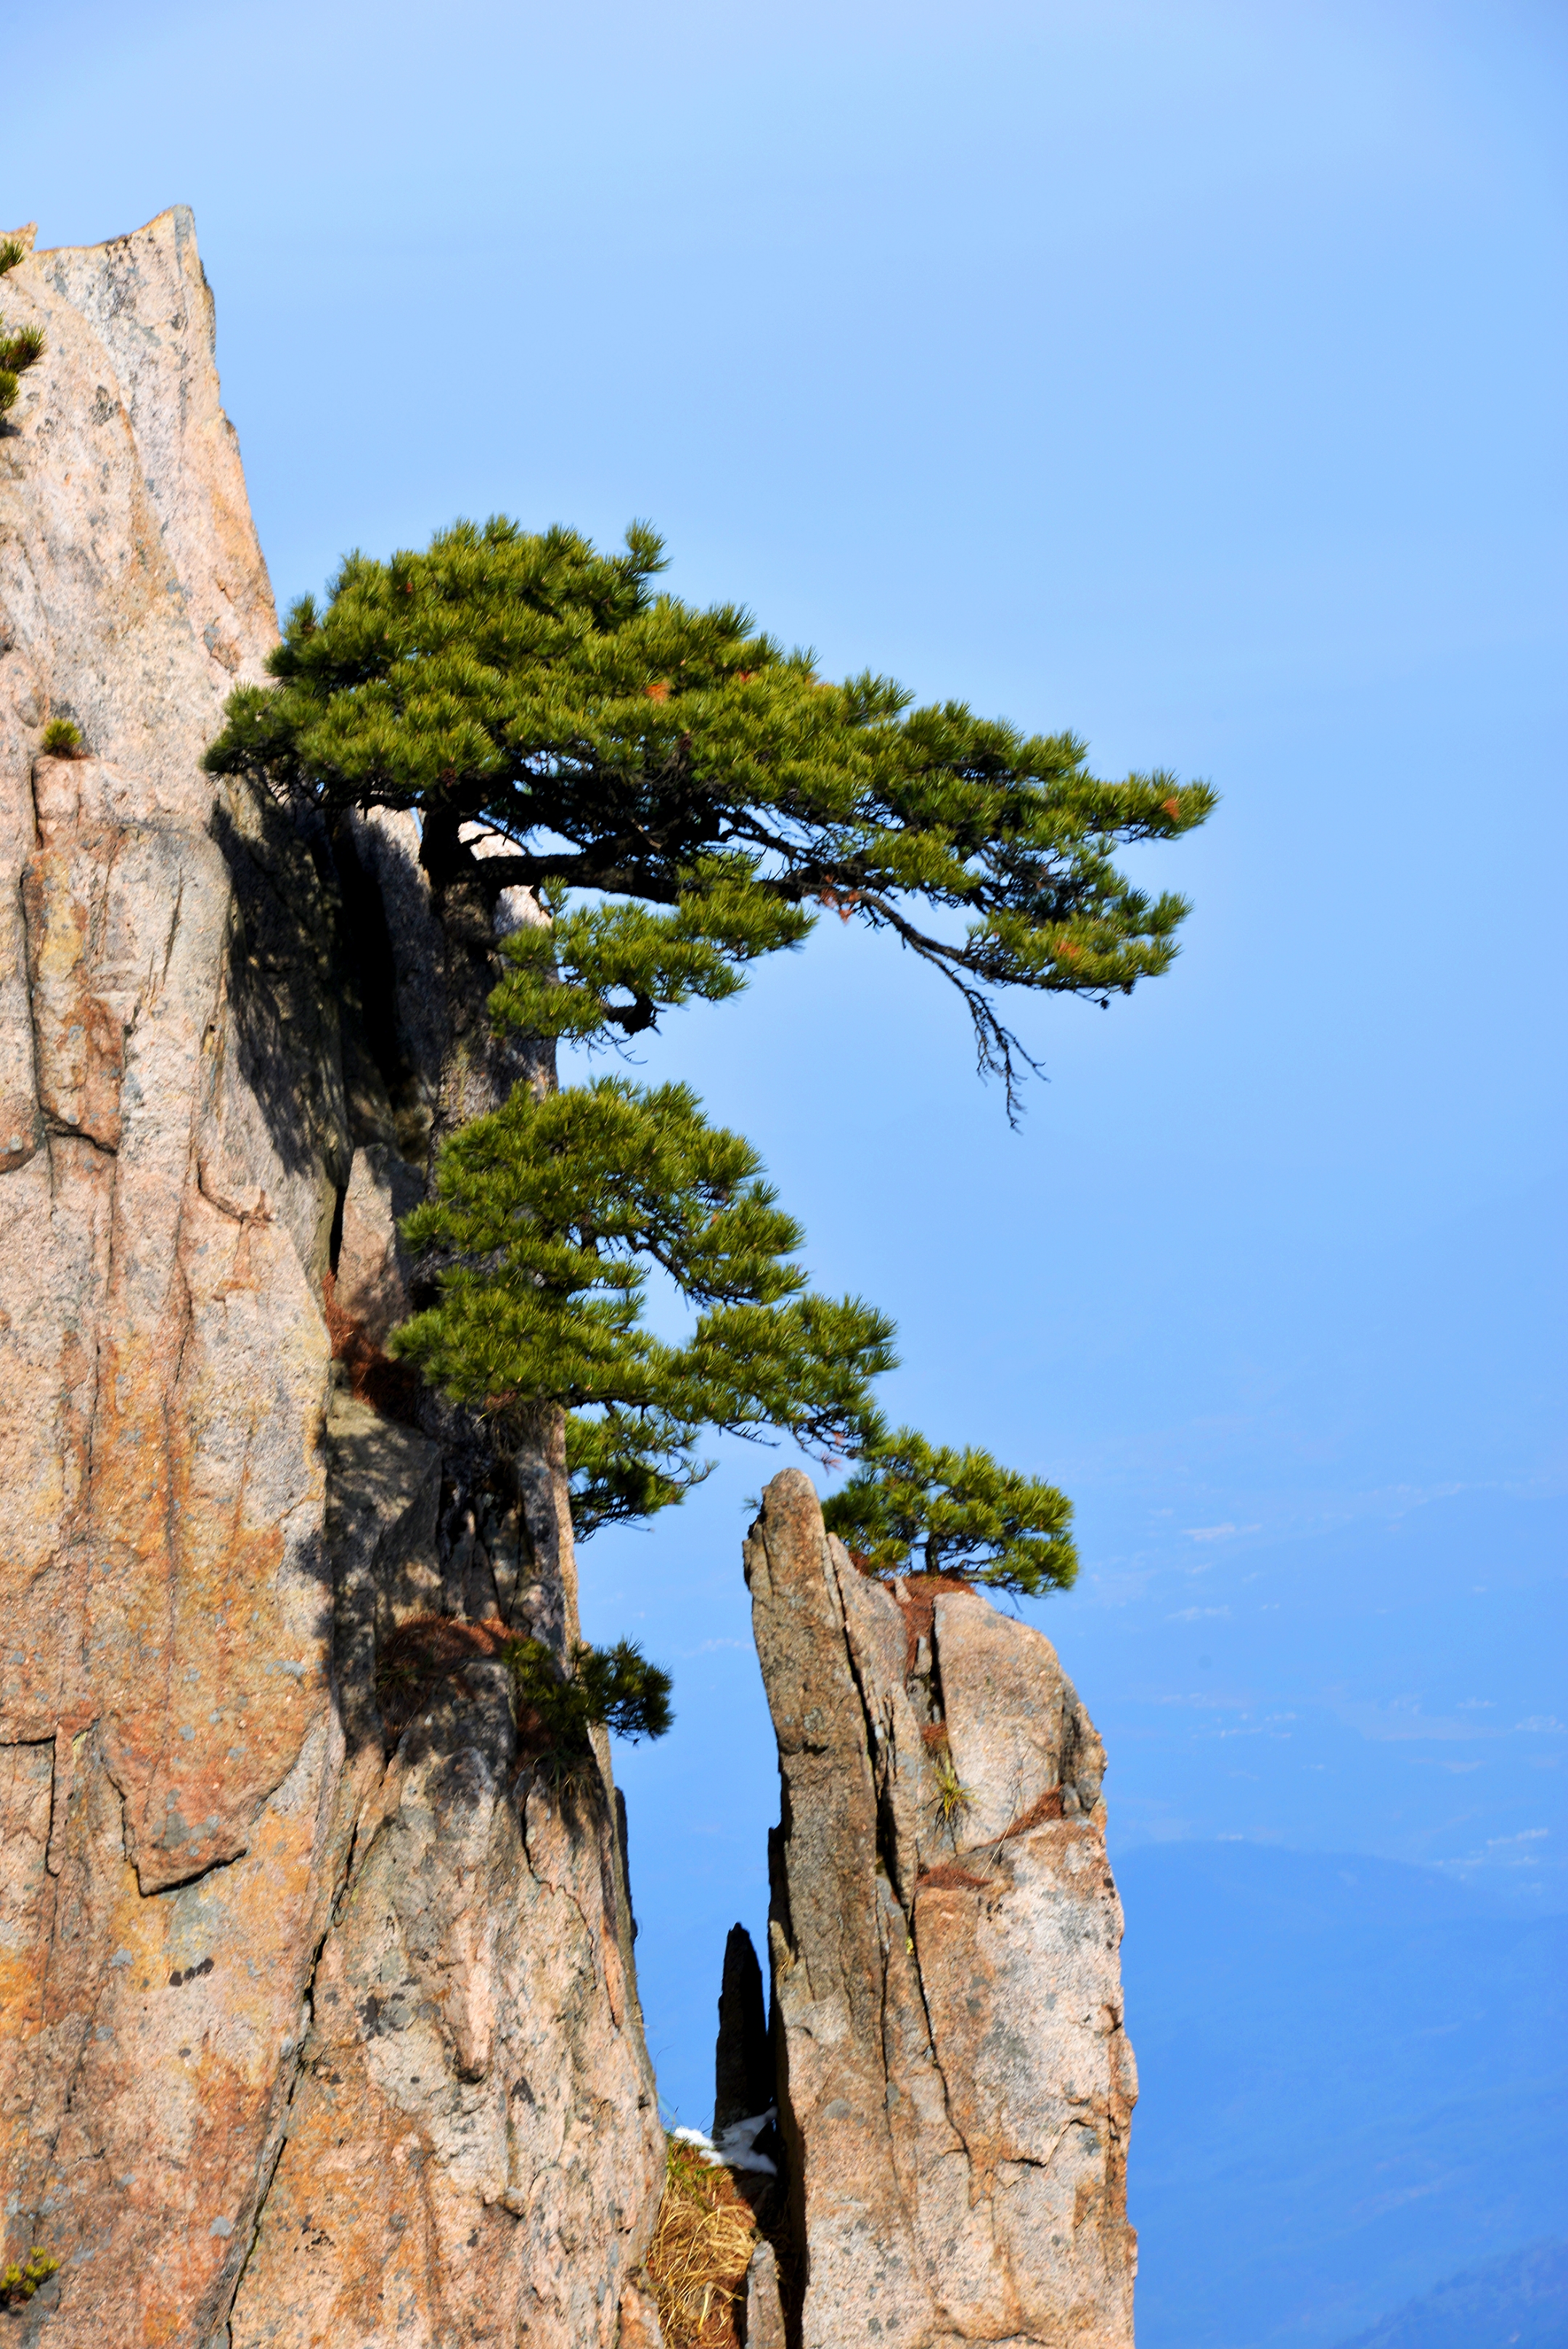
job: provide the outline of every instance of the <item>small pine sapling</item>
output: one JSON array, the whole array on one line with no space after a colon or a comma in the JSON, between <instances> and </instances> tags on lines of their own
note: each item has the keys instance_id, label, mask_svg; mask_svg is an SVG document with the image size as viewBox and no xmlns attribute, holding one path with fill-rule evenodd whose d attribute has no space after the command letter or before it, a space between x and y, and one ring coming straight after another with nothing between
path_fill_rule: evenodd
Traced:
<instances>
[{"instance_id":1,"label":"small pine sapling","mask_svg":"<svg viewBox=\"0 0 1568 2349\"><path fill-rule=\"evenodd\" d=\"M19 376L36 363L47 347L42 329L28 326L7 334L0 323L0 414L14 406L19 394Z\"/></svg>"},{"instance_id":2,"label":"small pine sapling","mask_svg":"<svg viewBox=\"0 0 1568 2349\"><path fill-rule=\"evenodd\" d=\"M0 366L16 373L22 373L36 363L46 349L46 339L42 329L35 326L26 326L8 335L0 330Z\"/></svg>"},{"instance_id":3,"label":"small pine sapling","mask_svg":"<svg viewBox=\"0 0 1568 2349\"><path fill-rule=\"evenodd\" d=\"M82 735L75 723L66 719L55 719L47 725L42 735L42 749L47 755L67 758L75 757L81 753L84 747Z\"/></svg>"},{"instance_id":4,"label":"small pine sapling","mask_svg":"<svg viewBox=\"0 0 1568 2349\"><path fill-rule=\"evenodd\" d=\"M867 1572L884 1577L912 1570L951 1577L1030 1597L1073 1585L1078 1560L1070 1534L1071 1503L1055 1486L1000 1466L988 1452L934 1446L911 1428L892 1433L877 1432L867 1444L848 1483L824 1505L825 1520Z\"/></svg>"},{"instance_id":5,"label":"small pine sapling","mask_svg":"<svg viewBox=\"0 0 1568 2349\"><path fill-rule=\"evenodd\" d=\"M0 241L0 274L6 274L26 257L27 248L18 238L8 237Z\"/></svg>"},{"instance_id":6,"label":"small pine sapling","mask_svg":"<svg viewBox=\"0 0 1568 2349\"><path fill-rule=\"evenodd\" d=\"M520 1705L535 1714L544 1749L566 1764L588 1751L590 1727L601 1724L629 1742L663 1737L673 1723L670 1675L647 1661L635 1643L623 1640L606 1651L580 1642L574 1647L571 1671L564 1674L551 1648L536 1639L509 1641L503 1651L513 1672Z\"/></svg>"}]
</instances>

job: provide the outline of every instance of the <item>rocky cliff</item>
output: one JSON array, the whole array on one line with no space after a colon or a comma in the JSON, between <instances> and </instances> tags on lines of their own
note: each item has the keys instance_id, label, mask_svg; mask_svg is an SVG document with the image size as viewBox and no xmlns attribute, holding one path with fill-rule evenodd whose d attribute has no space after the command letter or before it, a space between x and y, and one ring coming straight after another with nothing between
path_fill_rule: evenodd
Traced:
<instances>
[{"instance_id":1,"label":"rocky cliff","mask_svg":"<svg viewBox=\"0 0 1568 2349\"><path fill-rule=\"evenodd\" d=\"M578 1626L559 1429L514 1455L420 1389L383 1350L411 1294L396 1222L423 1194L442 1134L548 1066L488 1032L495 925L477 892L431 894L411 819L306 819L202 773L227 691L261 675L275 616L213 361L213 305L184 212L101 248L32 254L0 277L0 319L46 338L0 430L0 2267L39 2245L59 2269L13 2323L16 2340L131 2349L658 2349L645 2268L665 2152L636 1997L625 1836L606 1745L563 1781L521 1733L503 1642L520 1630L566 1651ZM742 2302L751 2349L1129 2344L1133 2248L1122 2200L1133 2065L1121 2026L1117 1899L1104 1857L1100 1744L1046 1640L954 1585L870 1583L828 1539L805 1477L773 1483L746 1557L784 1789L774 1867L772 2044L750 1949L732 1946L717 2124L751 2146L761 2096L777 2095L780 2171ZM71 755L45 755L47 727L73 726ZM499 919L540 918L515 892Z\"/></svg>"},{"instance_id":2,"label":"rocky cliff","mask_svg":"<svg viewBox=\"0 0 1568 2349\"><path fill-rule=\"evenodd\" d=\"M6 1499L0 1686L0 2165L6 2260L42 2244L62 2266L16 2323L16 2338L212 2349L212 2344L613 2344L657 2336L639 2276L662 2176L662 2144L629 1966L629 1916L606 1749L589 1783L553 1790L521 1751L498 1639L509 1625L562 1643L576 1629L570 1531L548 1440L527 1460L497 1461L473 1430L410 1394L379 1350L403 1278L391 1218L420 1194L442 1123L500 1080L472 1016L488 944L434 915L411 845L392 823L317 836L200 769L231 685L254 676L274 636L273 604L213 362L213 305L184 212L99 249L33 254L0 279L0 316L47 336L0 436L0 1466ZM82 756L41 756L42 729L62 718L80 730Z\"/></svg>"},{"instance_id":3,"label":"rocky cliff","mask_svg":"<svg viewBox=\"0 0 1568 2349\"><path fill-rule=\"evenodd\" d=\"M862 1576L824 1524L810 1480L789 1471L769 1485L745 1550L755 1634L779 1748L783 1816L772 1845L771 1943L776 2093L790 2208L784 2233L785 2318L798 2349L955 2349L962 2342L1130 2349L1136 2250L1124 2192L1136 2075L1123 2023L1119 1971L1120 1908L1104 1849L1101 1744L1048 1640L961 1586L921 1577L886 1586Z\"/></svg>"}]
</instances>

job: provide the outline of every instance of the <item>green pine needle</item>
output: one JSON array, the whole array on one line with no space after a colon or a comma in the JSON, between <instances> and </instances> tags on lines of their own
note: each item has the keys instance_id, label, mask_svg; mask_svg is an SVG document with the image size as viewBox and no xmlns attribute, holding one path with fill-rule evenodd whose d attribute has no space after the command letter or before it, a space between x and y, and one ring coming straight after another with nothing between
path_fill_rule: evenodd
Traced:
<instances>
[{"instance_id":1,"label":"green pine needle","mask_svg":"<svg viewBox=\"0 0 1568 2349\"><path fill-rule=\"evenodd\" d=\"M456 1402L521 1429L546 1404L566 1409L575 1519L579 1534L671 1504L706 1473L693 1448L706 1426L753 1436L776 1428L832 1454L857 1451L876 1423L868 1381L893 1363L891 1323L859 1300L811 1296L794 1257L802 1235L760 1175L757 1154L742 1137L709 1124L688 1087L643 1088L610 1076L536 1100L520 1086L502 1110L470 1123L445 1146L433 1198L405 1221L404 1237L435 1273L438 1300L395 1332L391 1347ZM686 1345L655 1340L640 1319L650 1267L660 1267L699 1314Z\"/></svg>"},{"instance_id":2,"label":"green pine needle","mask_svg":"<svg viewBox=\"0 0 1568 2349\"><path fill-rule=\"evenodd\" d=\"M851 1481L824 1505L825 1521L868 1571L883 1575L915 1569L953 1576L1031 1597L1073 1585L1078 1565L1070 1532L1071 1503L1055 1486L1002 1467L983 1450L934 1447L909 1427L891 1434L880 1433L867 1444Z\"/></svg>"},{"instance_id":3,"label":"green pine needle","mask_svg":"<svg viewBox=\"0 0 1568 2349\"><path fill-rule=\"evenodd\" d=\"M34 325L17 329L8 336L0 331L0 368L19 374L36 363L46 349L46 339L42 329Z\"/></svg>"},{"instance_id":4,"label":"green pine needle","mask_svg":"<svg viewBox=\"0 0 1568 2349\"><path fill-rule=\"evenodd\" d=\"M352 807L415 809L432 890L532 888L547 918L511 935L490 1009L496 1028L597 1047L639 1035L680 1004L734 995L753 959L800 945L824 907L886 932L955 986L971 1018L981 1071L1002 1078L1011 1118L1030 1057L996 1007L1009 989L1074 994L1102 1004L1170 967L1186 901L1137 887L1113 861L1121 848L1177 838L1206 821L1215 794L1161 771L1102 781L1072 734L1027 735L952 700L919 709L898 684L868 673L834 683L730 605L698 609L656 589L663 545L642 523L611 555L562 527L534 535L502 516L440 533L425 552L347 558L324 605L296 604L265 688L240 688L205 763L330 816ZM886 1433L869 1383L893 1363L891 1322L858 1299L814 1296L794 1257L802 1241L742 1137L708 1125L690 1090L602 1080L535 1101L525 1087L443 1147L434 1196L404 1227L436 1295L391 1340L435 1387L520 1435L545 1408L564 1410L575 1521L580 1533L670 1506L709 1471L695 1449L705 1429L782 1433L857 1470L826 1515L873 1572L927 1569L1027 1594L1070 1585L1076 1568L1065 1497L977 1451L935 1448L912 1430ZM697 1314L685 1345L656 1340L641 1318L651 1268L663 1269ZM505 852L478 859L462 836L471 824L502 836Z\"/></svg>"},{"instance_id":5,"label":"green pine needle","mask_svg":"<svg viewBox=\"0 0 1568 2349\"><path fill-rule=\"evenodd\" d=\"M623 1640L603 1651L580 1641L574 1647L570 1674L563 1672L552 1650L543 1641L531 1639L509 1642L504 1652L513 1671L520 1703L535 1713L545 1748L566 1759L587 1750L589 1726L601 1723L628 1742L663 1737L673 1724L670 1675L647 1661L635 1643Z\"/></svg>"},{"instance_id":6,"label":"green pine needle","mask_svg":"<svg viewBox=\"0 0 1568 2349\"><path fill-rule=\"evenodd\" d=\"M735 605L697 609L654 589L663 549L644 524L611 556L560 527L534 536L499 517L440 533L425 553L347 559L322 610L308 597L295 606L270 664L275 685L237 690L207 763L327 810L382 805L420 810L431 872L479 868L459 839L463 823L490 825L514 848L483 863L481 885L591 890L633 905L564 915L556 973L546 943L520 933L495 1014L545 1034L591 1037L610 1024L634 1033L668 1004L733 991L741 964L804 937L820 905L887 932L955 985L971 1013L981 1069L1003 1077L1011 1114L1021 1070L1034 1065L995 1007L1006 988L1073 993L1101 1002L1169 968L1186 901L1137 887L1112 861L1118 846L1174 839L1207 819L1214 793L1159 771L1106 782L1087 771L1085 746L1069 734L1029 736L952 701L914 709L901 687L869 673L836 683L819 677L810 653L786 650Z\"/></svg>"}]
</instances>

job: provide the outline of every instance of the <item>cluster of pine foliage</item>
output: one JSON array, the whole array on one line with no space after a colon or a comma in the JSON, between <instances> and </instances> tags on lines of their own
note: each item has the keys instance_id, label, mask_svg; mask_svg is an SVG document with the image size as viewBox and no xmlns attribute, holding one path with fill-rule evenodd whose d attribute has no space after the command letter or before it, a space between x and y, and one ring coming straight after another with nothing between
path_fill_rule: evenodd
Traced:
<instances>
[{"instance_id":1,"label":"cluster of pine foliage","mask_svg":"<svg viewBox=\"0 0 1568 2349\"><path fill-rule=\"evenodd\" d=\"M41 329L30 326L7 331L0 319L0 416L15 405L19 392L19 376L38 362L45 350L45 338ZM0 242L0 275L5 274L26 257L26 247L16 237L8 237Z\"/></svg>"},{"instance_id":2,"label":"cluster of pine foliage","mask_svg":"<svg viewBox=\"0 0 1568 2349\"><path fill-rule=\"evenodd\" d=\"M641 526L611 555L562 528L534 536L500 519L443 532L424 553L346 562L322 609L307 597L292 609L267 688L236 691L207 763L334 817L351 807L415 810L431 890L532 888L550 918L509 936L490 1011L495 1027L593 1050L626 1042L685 1002L735 995L756 958L801 945L824 906L888 934L959 990L971 1019L981 1070L1001 1079L1010 1116L1030 1059L999 1008L1011 988L1106 1000L1168 968L1185 901L1140 890L1114 862L1125 844L1174 839L1205 820L1212 794L1162 772L1101 781L1071 734L1027 737L955 701L920 708L886 678L830 680L730 605L698 610L657 589L661 543ZM705 1471L698 1448L706 1431L779 1432L852 1474L827 1516L873 1573L919 1566L1029 1594L1072 1581L1070 1506L1054 1487L885 1423L872 1382L894 1363L892 1323L861 1299L815 1294L797 1259L802 1240L742 1137L710 1124L691 1090L609 1075L539 1094L525 1085L445 1143L431 1197L405 1227L432 1274L437 1299L397 1333L395 1348L445 1394L501 1423L535 1424L542 1405L565 1411L576 1530L646 1516L679 1499ZM671 1279L695 1316L683 1345L657 1339L642 1317L652 1267ZM507 843L480 860L468 844L477 825Z\"/></svg>"},{"instance_id":3,"label":"cluster of pine foliage","mask_svg":"<svg viewBox=\"0 0 1568 2349\"><path fill-rule=\"evenodd\" d=\"M7 331L0 319L0 415L14 406L19 395L19 376L37 362L44 353L45 338L42 330L35 326L25 326Z\"/></svg>"},{"instance_id":4,"label":"cluster of pine foliage","mask_svg":"<svg viewBox=\"0 0 1568 2349\"><path fill-rule=\"evenodd\" d=\"M672 1723L670 1675L647 1661L634 1643L623 1640L606 1651L578 1641L572 1650L570 1675L563 1675L554 1651L542 1640L529 1639L510 1643L506 1651L521 1703L535 1715L545 1746L565 1770L587 1749L590 1726L602 1723L615 1733L632 1740L662 1736Z\"/></svg>"}]
</instances>

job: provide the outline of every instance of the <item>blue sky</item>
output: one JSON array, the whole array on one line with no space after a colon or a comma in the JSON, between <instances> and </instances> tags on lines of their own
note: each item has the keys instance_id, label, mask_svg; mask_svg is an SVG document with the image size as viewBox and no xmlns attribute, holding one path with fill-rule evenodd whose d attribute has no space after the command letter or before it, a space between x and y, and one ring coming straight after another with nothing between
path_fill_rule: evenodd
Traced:
<instances>
[{"instance_id":1,"label":"blue sky","mask_svg":"<svg viewBox=\"0 0 1568 2349\"><path fill-rule=\"evenodd\" d=\"M1231 1838L1434 1867L1508 1914L1564 1907L1562 1263L1565 18L1527 4L804 5L769 16L708 5L182 7L66 6L7 30L9 109L0 214L39 218L44 243L96 241L187 201L217 295L220 362L279 600L319 586L345 549L417 543L458 512L566 521L610 540L637 514L666 532L680 593L740 598L837 672L872 666L1032 726L1075 728L1103 772L1165 763L1223 793L1209 830L1146 864L1195 903L1177 970L1113 1010L1024 1005L1019 1023L1049 1071L1014 1137L939 982L835 922L730 1006L684 1014L643 1056L754 1139L808 1233L814 1275L888 1306L903 1331L895 1410L1063 1482L1078 1504L1080 1586L1039 1611L1108 1737L1113 1847ZM633 1631L677 1672L677 1731L625 1757L650 2034L670 2102L703 2120L723 1929L761 1919L774 1770L738 1568L744 1500L781 1456L734 1452L686 1511L586 1553L589 1628Z\"/></svg>"}]
</instances>

